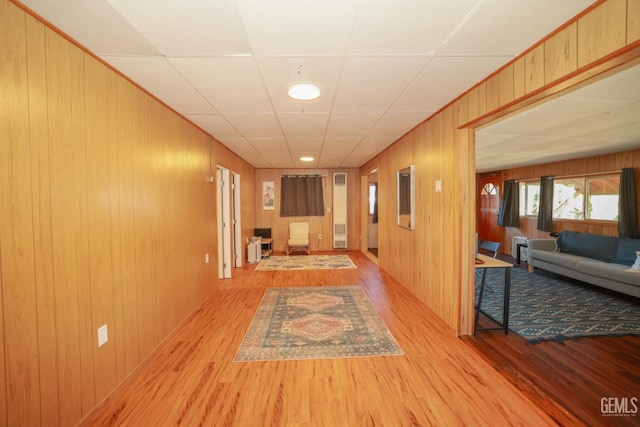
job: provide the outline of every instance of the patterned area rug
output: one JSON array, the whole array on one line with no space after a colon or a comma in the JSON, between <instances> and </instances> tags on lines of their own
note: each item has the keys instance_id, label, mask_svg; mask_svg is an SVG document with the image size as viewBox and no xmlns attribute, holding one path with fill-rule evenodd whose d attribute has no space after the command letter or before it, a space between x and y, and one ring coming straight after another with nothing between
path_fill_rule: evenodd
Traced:
<instances>
[{"instance_id":1,"label":"patterned area rug","mask_svg":"<svg viewBox=\"0 0 640 427\"><path fill-rule=\"evenodd\" d=\"M513 268L511 278L511 292L509 322L509 329L521 336L530 344L546 340L560 340L584 337L634 335L640 335L640 301L629 298L620 297L611 292L601 291L594 287L557 276L534 272L530 273L521 268ZM504 272L502 269L490 269L487 274L487 283L494 292L485 292L482 303L483 311L502 323L502 311ZM479 285L475 291L477 297Z\"/></svg>"},{"instance_id":2,"label":"patterned area rug","mask_svg":"<svg viewBox=\"0 0 640 427\"><path fill-rule=\"evenodd\" d=\"M389 355L403 355L402 351L372 305L365 292L358 286L328 287L268 288L234 361L287 360L382 356Z\"/></svg>"},{"instance_id":3,"label":"patterned area rug","mask_svg":"<svg viewBox=\"0 0 640 427\"><path fill-rule=\"evenodd\" d=\"M329 269L348 269L357 268L348 255L296 255L294 256L275 256L261 260L255 270L260 271L285 270L306 270Z\"/></svg>"}]
</instances>

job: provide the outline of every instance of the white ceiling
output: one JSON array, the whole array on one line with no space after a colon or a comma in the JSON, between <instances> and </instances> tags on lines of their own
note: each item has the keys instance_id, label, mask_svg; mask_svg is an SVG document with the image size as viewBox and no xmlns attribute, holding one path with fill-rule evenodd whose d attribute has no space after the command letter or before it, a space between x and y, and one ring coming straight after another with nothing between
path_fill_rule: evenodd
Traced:
<instances>
[{"instance_id":1,"label":"white ceiling","mask_svg":"<svg viewBox=\"0 0 640 427\"><path fill-rule=\"evenodd\" d=\"M566 95L545 102L510 117L491 124L476 132L476 172L484 172L576 158L586 157L640 148L640 64L571 92Z\"/></svg>"},{"instance_id":2,"label":"white ceiling","mask_svg":"<svg viewBox=\"0 0 640 427\"><path fill-rule=\"evenodd\" d=\"M326 168L361 166L423 120L594 2L588 0L153 0L26 0L22 3L207 132L257 168L321 167ZM506 121L486 132L478 145L478 169L503 165L498 156L506 142L515 148L522 140ZM298 102L287 97L287 87L296 82L312 82L321 88L322 96L314 101ZM538 130L527 143L564 128L560 123ZM298 160L303 155L313 155L316 160L310 164ZM519 149L509 152L505 163L523 152ZM575 144L567 150L574 153L585 144ZM565 142L576 134L563 136ZM546 145L543 154L551 151Z\"/></svg>"}]
</instances>

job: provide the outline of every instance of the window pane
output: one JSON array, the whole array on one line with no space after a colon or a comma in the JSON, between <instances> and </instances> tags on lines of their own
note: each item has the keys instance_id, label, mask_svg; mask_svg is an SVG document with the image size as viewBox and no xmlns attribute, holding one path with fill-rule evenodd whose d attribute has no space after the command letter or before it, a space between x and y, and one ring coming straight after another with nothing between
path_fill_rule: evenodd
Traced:
<instances>
[{"instance_id":1,"label":"window pane","mask_svg":"<svg viewBox=\"0 0 640 427\"><path fill-rule=\"evenodd\" d=\"M598 177L588 178L587 183L588 188L587 193L587 219L618 221L619 182L619 175L611 175Z\"/></svg>"},{"instance_id":2,"label":"window pane","mask_svg":"<svg viewBox=\"0 0 640 427\"><path fill-rule=\"evenodd\" d=\"M372 215L374 214L375 196L376 189L375 185L369 185L369 214Z\"/></svg>"},{"instance_id":3,"label":"window pane","mask_svg":"<svg viewBox=\"0 0 640 427\"><path fill-rule=\"evenodd\" d=\"M537 216L539 211L540 183L522 183L520 186L520 212L524 212L525 215L530 216Z\"/></svg>"},{"instance_id":4,"label":"window pane","mask_svg":"<svg viewBox=\"0 0 640 427\"><path fill-rule=\"evenodd\" d=\"M566 179L554 180L554 189L553 202L554 206L553 213L553 218L566 219L584 219L583 209L584 210L585 178L570 178Z\"/></svg>"}]
</instances>

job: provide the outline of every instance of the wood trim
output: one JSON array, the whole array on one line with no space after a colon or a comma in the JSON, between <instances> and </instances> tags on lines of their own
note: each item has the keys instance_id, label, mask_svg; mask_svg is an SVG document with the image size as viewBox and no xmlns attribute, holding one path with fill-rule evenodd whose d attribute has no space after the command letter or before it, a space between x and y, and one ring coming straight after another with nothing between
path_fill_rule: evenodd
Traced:
<instances>
[{"instance_id":1,"label":"wood trim","mask_svg":"<svg viewBox=\"0 0 640 427\"><path fill-rule=\"evenodd\" d=\"M476 118L460 125L460 128L476 128L484 125L515 112L531 106L536 103L561 95L567 91L578 88L640 63L640 40L593 63L578 69L555 81L547 84L515 100Z\"/></svg>"}]
</instances>

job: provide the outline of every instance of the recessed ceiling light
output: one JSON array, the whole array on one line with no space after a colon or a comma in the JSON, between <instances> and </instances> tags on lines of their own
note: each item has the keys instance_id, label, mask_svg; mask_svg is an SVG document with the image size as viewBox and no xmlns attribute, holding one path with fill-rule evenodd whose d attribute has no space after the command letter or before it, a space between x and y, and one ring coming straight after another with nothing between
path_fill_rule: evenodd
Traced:
<instances>
[{"instance_id":1,"label":"recessed ceiling light","mask_svg":"<svg viewBox=\"0 0 640 427\"><path fill-rule=\"evenodd\" d=\"M314 100L320 96L320 91L318 87L312 84L295 84L290 87L288 91L288 95L292 98L298 100Z\"/></svg>"},{"instance_id":2,"label":"recessed ceiling light","mask_svg":"<svg viewBox=\"0 0 640 427\"><path fill-rule=\"evenodd\" d=\"M306 162L310 162L314 160L314 158L310 156L304 156L300 158L300 160Z\"/></svg>"}]
</instances>

